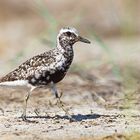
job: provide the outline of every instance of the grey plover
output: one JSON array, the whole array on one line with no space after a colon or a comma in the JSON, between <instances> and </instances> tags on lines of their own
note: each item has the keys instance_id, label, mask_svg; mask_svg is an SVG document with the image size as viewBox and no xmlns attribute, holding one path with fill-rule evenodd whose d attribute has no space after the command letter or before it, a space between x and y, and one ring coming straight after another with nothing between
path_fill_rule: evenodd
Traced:
<instances>
[{"instance_id":1,"label":"grey plover","mask_svg":"<svg viewBox=\"0 0 140 140\"><path fill-rule=\"evenodd\" d=\"M25 103L23 112L22 117L23 120L26 120L26 113L27 103L31 93L35 88L45 86L50 86L52 90L53 93L55 94L56 98L59 98L57 90L55 86L55 84L63 79L67 72L72 62L74 54L73 49L73 44L79 41L86 43L90 43L90 41L80 36L79 35L76 29L71 27L66 27L68 28L62 28L57 36L57 43L56 48L33 57L28 60L22 64L17 68L0 79L0 87L24 88L27 89L27 93L28 93L25 99Z\"/></svg>"}]
</instances>

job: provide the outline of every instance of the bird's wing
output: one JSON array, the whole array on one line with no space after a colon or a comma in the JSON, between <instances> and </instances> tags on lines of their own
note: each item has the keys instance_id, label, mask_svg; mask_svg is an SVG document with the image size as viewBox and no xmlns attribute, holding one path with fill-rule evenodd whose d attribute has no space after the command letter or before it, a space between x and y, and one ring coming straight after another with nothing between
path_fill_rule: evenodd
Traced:
<instances>
[{"instance_id":1,"label":"bird's wing","mask_svg":"<svg viewBox=\"0 0 140 140\"><path fill-rule=\"evenodd\" d=\"M0 82L10 81L21 80L28 80L28 78L33 76L36 72L42 70L43 67L48 65L53 62L54 62L54 58L52 54L51 55L52 51L50 51L45 53L44 53L33 57L28 60L20 65L20 66L11 72L9 73L5 76L0 79Z\"/></svg>"}]
</instances>

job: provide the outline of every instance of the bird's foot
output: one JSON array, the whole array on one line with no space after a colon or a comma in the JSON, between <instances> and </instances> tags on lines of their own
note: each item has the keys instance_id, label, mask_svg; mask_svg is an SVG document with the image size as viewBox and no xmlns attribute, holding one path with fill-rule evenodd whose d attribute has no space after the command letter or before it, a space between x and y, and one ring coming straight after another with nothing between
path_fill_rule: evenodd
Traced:
<instances>
[{"instance_id":1,"label":"bird's foot","mask_svg":"<svg viewBox=\"0 0 140 140\"><path fill-rule=\"evenodd\" d=\"M76 121L74 118L73 119L68 110L69 109L66 109L63 101L61 101L62 94L61 92L60 96L57 97L57 103L56 103L58 106L60 108L64 111L70 121L71 122Z\"/></svg>"},{"instance_id":2,"label":"bird's foot","mask_svg":"<svg viewBox=\"0 0 140 140\"><path fill-rule=\"evenodd\" d=\"M41 115L40 114L40 112L38 108L37 107L34 111L37 116Z\"/></svg>"},{"instance_id":3,"label":"bird's foot","mask_svg":"<svg viewBox=\"0 0 140 140\"><path fill-rule=\"evenodd\" d=\"M26 115L23 113L21 116L22 120L27 122L28 121Z\"/></svg>"},{"instance_id":4,"label":"bird's foot","mask_svg":"<svg viewBox=\"0 0 140 140\"><path fill-rule=\"evenodd\" d=\"M21 117L24 122L33 123L38 123L38 121L30 120L28 120L26 115L23 113L21 116Z\"/></svg>"}]
</instances>

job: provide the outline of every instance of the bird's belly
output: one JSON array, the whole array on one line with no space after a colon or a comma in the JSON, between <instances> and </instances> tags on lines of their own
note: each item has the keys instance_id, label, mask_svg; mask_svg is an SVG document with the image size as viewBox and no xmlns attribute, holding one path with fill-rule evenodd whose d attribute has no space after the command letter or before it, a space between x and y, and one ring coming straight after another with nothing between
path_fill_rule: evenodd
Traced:
<instances>
[{"instance_id":1,"label":"bird's belly","mask_svg":"<svg viewBox=\"0 0 140 140\"><path fill-rule=\"evenodd\" d=\"M55 73L50 75L50 80L54 82L55 83L56 83L62 80L66 74L66 72L62 71L58 70L60 71L56 71Z\"/></svg>"},{"instance_id":2,"label":"bird's belly","mask_svg":"<svg viewBox=\"0 0 140 140\"><path fill-rule=\"evenodd\" d=\"M39 75L41 76L37 78L33 77L29 80L29 83L35 86L48 85L52 80L55 84L56 83L62 80L66 74L66 71L58 70L52 73L48 72L47 71L45 75Z\"/></svg>"}]
</instances>

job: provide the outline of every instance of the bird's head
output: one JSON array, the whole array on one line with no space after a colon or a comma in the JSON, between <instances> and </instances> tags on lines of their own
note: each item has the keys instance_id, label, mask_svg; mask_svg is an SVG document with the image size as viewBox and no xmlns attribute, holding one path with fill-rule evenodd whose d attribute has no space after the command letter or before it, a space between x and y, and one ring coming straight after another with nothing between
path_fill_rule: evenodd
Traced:
<instances>
[{"instance_id":1,"label":"bird's head","mask_svg":"<svg viewBox=\"0 0 140 140\"><path fill-rule=\"evenodd\" d=\"M71 27L66 27L68 28L62 28L59 32L58 37L57 35L57 39L62 46L62 44L65 45L65 44L68 45L72 45L77 42L80 41L86 43L90 43L90 41L80 36L79 36L78 32L75 28Z\"/></svg>"}]
</instances>

